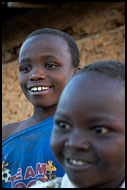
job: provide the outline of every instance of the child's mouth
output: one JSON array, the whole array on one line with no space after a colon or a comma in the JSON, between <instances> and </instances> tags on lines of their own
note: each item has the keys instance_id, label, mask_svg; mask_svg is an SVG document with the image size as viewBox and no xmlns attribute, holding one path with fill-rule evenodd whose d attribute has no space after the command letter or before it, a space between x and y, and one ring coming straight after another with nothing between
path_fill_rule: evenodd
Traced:
<instances>
[{"instance_id":1,"label":"child's mouth","mask_svg":"<svg viewBox=\"0 0 127 190\"><path fill-rule=\"evenodd\" d=\"M36 95L37 93L37 95L41 94L45 94L49 92L50 92L50 91L52 88L52 86L32 86L34 87L30 87L29 90L31 94Z\"/></svg>"},{"instance_id":2,"label":"child's mouth","mask_svg":"<svg viewBox=\"0 0 127 190\"><path fill-rule=\"evenodd\" d=\"M29 90L32 92L38 92L48 90L52 87L44 86L37 86L39 87L33 86L35 87L31 87Z\"/></svg>"},{"instance_id":3,"label":"child's mouth","mask_svg":"<svg viewBox=\"0 0 127 190\"><path fill-rule=\"evenodd\" d=\"M94 163L92 163L82 160L78 160L73 158L69 158L67 159L66 159L65 163L66 167L71 169L78 170L83 169L87 169L92 166L93 166Z\"/></svg>"},{"instance_id":4,"label":"child's mouth","mask_svg":"<svg viewBox=\"0 0 127 190\"><path fill-rule=\"evenodd\" d=\"M88 163L81 160L76 160L72 158L71 158L67 160L69 161L68 162L71 164L79 166L84 166L88 164Z\"/></svg>"}]
</instances>

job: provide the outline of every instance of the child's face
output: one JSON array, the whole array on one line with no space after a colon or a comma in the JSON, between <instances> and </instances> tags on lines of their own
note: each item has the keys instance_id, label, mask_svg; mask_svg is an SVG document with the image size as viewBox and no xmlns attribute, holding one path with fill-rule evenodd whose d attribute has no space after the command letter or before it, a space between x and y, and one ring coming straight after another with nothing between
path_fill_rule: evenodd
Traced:
<instances>
[{"instance_id":1,"label":"child's face","mask_svg":"<svg viewBox=\"0 0 127 190\"><path fill-rule=\"evenodd\" d=\"M58 101L60 95L65 85L72 76L73 75L76 68L74 68L72 64L72 60L66 41L60 37L52 36L54 35L40 34L42 35L34 36L26 40L21 48L19 55L19 82L23 92L28 100L35 106L39 107L43 107L45 108L56 105Z\"/></svg>"},{"instance_id":2,"label":"child's face","mask_svg":"<svg viewBox=\"0 0 127 190\"><path fill-rule=\"evenodd\" d=\"M124 90L122 82L116 79L112 79L101 74L93 72L89 72L87 73L78 75L72 79L63 92L58 105L54 121L54 126L53 130L50 144L54 154L56 158L61 164L66 171L71 181L79 187L118 187L124 178L125 150L125 123L124 100Z\"/></svg>"}]
</instances>

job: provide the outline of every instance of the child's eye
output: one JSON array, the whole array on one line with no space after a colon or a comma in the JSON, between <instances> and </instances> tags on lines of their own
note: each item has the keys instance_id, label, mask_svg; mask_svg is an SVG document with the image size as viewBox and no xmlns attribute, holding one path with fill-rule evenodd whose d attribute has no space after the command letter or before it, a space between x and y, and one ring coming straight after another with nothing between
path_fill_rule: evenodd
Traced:
<instances>
[{"instance_id":1,"label":"child's eye","mask_svg":"<svg viewBox=\"0 0 127 190\"><path fill-rule=\"evenodd\" d=\"M19 68L19 70L25 73L29 72L31 70L31 66L23 66Z\"/></svg>"},{"instance_id":2,"label":"child's eye","mask_svg":"<svg viewBox=\"0 0 127 190\"><path fill-rule=\"evenodd\" d=\"M52 70L56 68L58 66L56 64L52 63L46 63L45 66L46 68Z\"/></svg>"},{"instance_id":3,"label":"child's eye","mask_svg":"<svg viewBox=\"0 0 127 190\"><path fill-rule=\"evenodd\" d=\"M94 132L101 135L102 134L107 134L109 131L109 129L103 126L96 126L98 127L94 127L93 132Z\"/></svg>"},{"instance_id":4,"label":"child's eye","mask_svg":"<svg viewBox=\"0 0 127 190\"><path fill-rule=\"evenodd\" d=\"M59 122L57 123L58 127L60 127L62 129L69 129L70 127L70 125L66 122Z\"/></svg>"}]
</instances>

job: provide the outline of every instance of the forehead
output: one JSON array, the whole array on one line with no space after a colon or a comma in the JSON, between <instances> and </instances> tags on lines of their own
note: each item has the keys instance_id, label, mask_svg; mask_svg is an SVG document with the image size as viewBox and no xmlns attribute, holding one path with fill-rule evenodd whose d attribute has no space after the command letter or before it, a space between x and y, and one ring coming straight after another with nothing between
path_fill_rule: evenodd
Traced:
<instances>
[{"instance_id":1,"label":"forehead","mask_svg":"<svg viewBox=\"0 0 127 190\"><path fill-rule=\"evenodd\" d=\"M87 73L83 73L79 74L72 78L72 79L68 84L65 89L65 91L71 92L67 94L73 93L77 95L78 96L85 96L95 93L93 94L95 95L102 96L100 95L107 96L119 96L124 95L124 84L121 80L114 78L109 77L103 74L95 72L85 72ZM116 94L113 93L117 92L116 93ZM91 93L92 91L93 93Z\"/></svg>"},{"instance_id":2,"label":"forehead","mask_svg":"<svg viewBox=\"0 0 127 190\"><path fill-rule=\"evenodd\" d=\"M42 50L43 52L48 50L49 51L53 51L57 50L58 52L62 51L67 53L69 49L67 42L61 37L59 36L48 34L39 34L41 35L36 35L29 38L24 42L20 50L20 55L26 51L31 51L36 50L40 51Z\"/></svg>"},{"instance_id":3,"label":"forehead","mask_svg":"<svg viewBox=\"0 0 127 190\"><path fill-rule=\"evenodd\" d=\"M65 88L60 99L60 100L57 111L63 110L69 112L69 113L76 109L78 115L78 113L82 113L85 115L89 112L91 113L89 114L94 114L98 112L98 114L102 114L102 112L108 112L111 114L115 114L117 109L119 113L117 113L119 117L120 112L124 113L123 112L124 104L124 86L121 81L117 79L113 79L105 75L96 73L89 72L87 73L79 74L72 79Z\"/></svg>"}]
</instances>

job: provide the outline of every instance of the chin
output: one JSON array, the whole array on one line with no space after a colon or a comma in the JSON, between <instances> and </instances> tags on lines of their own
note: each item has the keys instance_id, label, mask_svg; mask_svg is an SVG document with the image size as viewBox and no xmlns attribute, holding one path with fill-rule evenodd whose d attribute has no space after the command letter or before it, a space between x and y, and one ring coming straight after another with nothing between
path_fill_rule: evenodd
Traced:
<instances>
[{"instance_id":1,"label":"chin","mask_svg":"<svg viewBox=\"0 0 127 190\"><path fill-rule=\"evenodd\" d=\"M76 187L81 188L89 187L88 184L85 183L84 178L82 180L82 177L80 175L76 176L78 175L73 176L69 176L68 174L69 178L74 185L76 185Z\"/></svg>"},{"instance_id":2,"label":"chin","mask_svg":"<svg viewBox=\"0 0 127 190\"><path fill-rule=\"evenodd\" d=\"M79 172L75 173L77 172L73 173L75 172L72 173L68 172L68 176L71 181L75 186L76 184L76 187L81 188L87 188L94 187L94 186L96 183L92 181L91 177L90 177L83 175L83 173L82 172L78 173Z\"/></svg>"},{"instance_id":3,"label":"chin","mask_svg":"<svg viewBox=\"0 0 127 190\"><path fill-rule=\"evenodd\" d=\"M44 104L37 103L39 104L35 103L37 104L33 104L35 108L36 107L46 109L47 109L51 106Z\"/></svg>"},{"instance_id":4,"label":"chin","mask_svg":"<svg viewBox=\"0 0 127 190\"><path fill-rule=\"evenodd\" d=\"M34 103L36 102L32 103L34 107L36 107L44 109L48 109L56 107L56 104L47 103L43 103L39 104L41 103L39 102Z\"/></svg>"}]
</instances>

